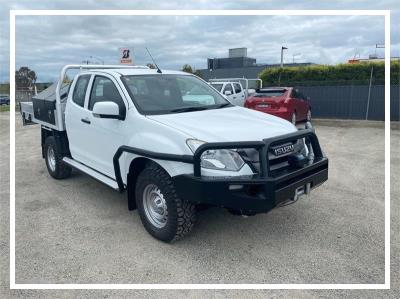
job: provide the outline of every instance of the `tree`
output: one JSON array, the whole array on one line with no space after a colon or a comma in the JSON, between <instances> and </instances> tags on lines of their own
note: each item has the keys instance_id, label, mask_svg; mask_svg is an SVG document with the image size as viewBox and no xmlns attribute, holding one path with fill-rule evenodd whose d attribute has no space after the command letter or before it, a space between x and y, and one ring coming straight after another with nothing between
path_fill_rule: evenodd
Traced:
<instances>
[{"instance_id":1,"label":"tree","mask_svg":"<svg viewBox=\"0 0 400 299\"><path fill-rule=\"evenodd\" d=\"M24 66L19 69L19 70L15 72L15 77L16 87L22 89L32 89L37 79L36 73L28 67Z\"/></svg>"},{"instance_id":2,"label":"tree","mask_svg":"<svg viewBox=\"0 0 400 299\"><path fill-rule=\"evenodd\" d=\"M156 69L156 66L155 65L151 63L148 63L145 65L151 69Z\"/></svg>"},{"instance_id":3,"label":"tree","mask_svg":"<svg viewBox=\"0 0 400 299\"><path fill-rule=\"evenodd\" d=\"M184 64L181 70L185 72L193 74L193 68L188 64Z\"/></svg>"},{"instance_id":4,"label":"tree","mask_svg":"<svg viewBox=\"0 0 400 299\"><path fill-rule=\"evenodd\" d=\"M195 68L188 64L184 64L181 70L185 72L193 74L201 78L202 78L202 75L200 71L195 69Z\"/></svg>"},{"instance_id":5,"label":"tree","mask_svg":"<svg viewBox=\"0 0 400 299\"><path fill-rule=\"evenodd\" d=\"M67 74L66 74L63 80L63 83L66 84L70 84L72 81Z\"/></svg>"},{"instance_id":6,"label":"tree","mask_svg":"<svg viewBox=\"0 0 400 299\"><path fill-rule=\"evenodd\" d=\"M193 74L201 78L203 78L201 72L199 70L195 70Z\"/></svg>"}]
</instances>

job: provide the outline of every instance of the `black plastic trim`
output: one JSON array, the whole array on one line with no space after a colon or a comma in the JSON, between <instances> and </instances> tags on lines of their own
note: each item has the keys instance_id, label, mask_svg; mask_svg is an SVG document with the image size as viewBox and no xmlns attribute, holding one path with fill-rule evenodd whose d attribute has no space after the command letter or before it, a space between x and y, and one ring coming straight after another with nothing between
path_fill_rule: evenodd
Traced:
<instances>
[{"instance_id":1,"label":"black plastic trim","mask_svg":"<svg viewBox=\"0 0 400 299\"><path fill-rule=\"evenodd\" d=\"M281 197L276 192L286 189L286 195L293 191L294 186L306 180L313 182L312 175L319 176L318 183L321 183L327 179L328 171L328 159L324 156L313 128L301 130L288 134L266 139L262 141L206 143L200 146L195 152L193 156L189 155L179 155L154 152L127 146L121 146L114 155L113 160L115 176L120 192L123 192L124 186L121 174L119 160L122 153L126 152L153 159L173 161L193 164L193 175L181 175L174 178L178 184L183 181L189 185L193 185L193 189L200 184L206 184L202 187L209 188L209 183L225 184L223 191L227 189L227 185L236 184L259 184L257 188L261 188L265 191L261 193L275 201ZM260 173L256 175L241 178L229 176L221 179L220 177L204 178L201 175L201 156L205 151L213 149L247 149L253 148L259 151L260 167ZM270 171L269 164L268 153L271 146L281 143L297 140L302 138L307 138L306 142L311 144L314 158L308 165L302 168L278 175ZM180 184L180 188L186 189L185 184ZM233 192L225 192L230 196ZM208 200L205 196L204 201ZM196 183L194 185L189 183Z\"/></svg>"},{"instance_id":2,"label":"black plastic trim","mask_svg":"<svg viewBox=\"0 0 400 299\"><path fill-rule=\"evenodd\" d=\"M193 164L193 156L187 155L179 155L163 153L158 153L146 150L136 148L127 146L122 146L118 148L118 149L113 158L113 162L115 173L116 180L119 187L120 192L124 191L124 186L121 174L120 168L119 159L122 153L126 152L153 159L162 160L173 161Z\"/></svg>"}]
</instances>

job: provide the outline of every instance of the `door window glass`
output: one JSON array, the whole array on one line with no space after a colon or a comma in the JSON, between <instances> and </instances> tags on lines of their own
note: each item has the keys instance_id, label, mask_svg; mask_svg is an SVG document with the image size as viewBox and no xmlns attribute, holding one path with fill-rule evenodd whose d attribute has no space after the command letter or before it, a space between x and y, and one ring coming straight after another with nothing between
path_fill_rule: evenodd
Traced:
<instances>
[{"instance_id":1,"label":"door window glass","mask_svg":"<svg viewBox=\"0 0 400 299\"><path fill-rule=\"evenodd\" d=\"M236 83L234 83L234 87L235 91L236 94L240 93L242 91L241 86L240 84Z\"/></svg>"},{"instance_id":2,"label":"door window glass","mask_svg":"<svg viewBox=\"0 0 400 299\"><path fill-rule=\"evenodd\" d=\"M92 110L95 103L100 102L109 101L114 102L118 105L120 110L120 115L125 109L125 105L123 100L118 90L113 82L109 78L101 76L96 76L93 85L89 101L89 105L88 110Z\"/></svg>"},{"instance_id":3,"label":"door window glass","mask_svg":"<svg viewBox=\"0 0 400 299\"><path fill-rule=\"evenodd\" d=\"M84 107L84 104L86 92L90 77L90 75L83 75L79 77L77 82L75 86L72 98L73 102L82 107Z\"/></svg>"},{"instance_id":4,"label":"door window glass","mask_svg":"<svg viewBox=\"0 0 400 299\"><path fill-rule=\"evenodd\" d=\"M224 95L226 91L230 91L232 95L233 93L233 89L231 84L227 84L224 89L223 91Z\"/></svg>"}]
</instances>

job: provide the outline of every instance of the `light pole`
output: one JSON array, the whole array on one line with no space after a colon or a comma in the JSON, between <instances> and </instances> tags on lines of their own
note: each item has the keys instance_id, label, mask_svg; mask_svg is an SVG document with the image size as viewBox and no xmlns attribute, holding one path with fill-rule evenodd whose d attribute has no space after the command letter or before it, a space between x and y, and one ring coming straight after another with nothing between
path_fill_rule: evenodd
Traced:
<instances>
[{"instance_id":1,"label":"light pole","mask_svg":"<svg viewBox=\"0 0 400 299\"><path fill-rule=\"evenodd\" d=\"M278 82L278 86L280 86L281 79L281 75L283 67L283 51L289 49L286 47L282 46L281 49L281 60L280 69Z\"/></svg>"},{"instance_id":2,"label":"light pole","mask_svg":"<svg viewBox=\"0 0 400 299\"><path fill-rule=\"evenodd\" d=\"M296 56L300 56L302 54L300 53L296 53L292 55L293 61L293 65L295 62L295 58Z\"/></svg>"},{"instance_id":3,"label":"light pole","mask_svg":"<svg viewBox=\"0 0 400 299\"><path fill-rule=\"evenodd\" d=\"M372 63L371 68L369 84L368 94L367 101L366 114L365 119L368 120L369 112L370 101L371 93L372 83L374 68ZM376 53L376 49L381 48L385 48L385 45L377 44L376 43L375 52L375 56L378 57Z\"/></svg>"},{"instance_id":4,"label":"light pole","mask_svg":"<svg viewBox=\"0 0 400 299\"><path fill-rule=\"evenodd\" d=\"M287 50L289 48L282 46L281 49L281 69L283 66L283 54L284 50Z\"/></svg>"}]
</instances>

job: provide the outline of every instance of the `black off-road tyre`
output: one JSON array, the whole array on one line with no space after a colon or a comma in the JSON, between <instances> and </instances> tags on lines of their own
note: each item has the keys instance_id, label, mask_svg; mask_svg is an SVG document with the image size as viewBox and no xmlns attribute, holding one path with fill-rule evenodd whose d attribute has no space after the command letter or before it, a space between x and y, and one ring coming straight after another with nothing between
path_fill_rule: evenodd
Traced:
<instances>
[{"instance_id":1,"label":"black off-road tyre","mask_svg":"<svg viewBox=\"0 0 400 299\"><path fill-rule=\"evenodd\" d=\"M165 242L173 242L187 235L193 228L196 218L196 209L195 205L178 197L172 180L165 170L154 163L150 163L138 176L136 184L135 195L138 212L145 229L155 238ZM163 227L158 227L152 223L152 221L146 213L144 205L145 205L144 194L147 187L155 185L161 193L167 208L167 214L165 217L165 222Z\"/></svg>"},{"instance_id":2,"label":"black off-road tyre","mask_svg":"<svg viewBox=\"0 0 400 299\"><path fill-rule=\"evenodd\" d=\"M63 157L57 150L55 140L53 136L46 137L46 140L44 146L44 152L46 164L49 173L53 178L58 179L63 179L67 178L71 175L72 169L69 165L66 164L62 161ZM53 154L50 152L53 151Z\"/></svg>"}]
</instances>

